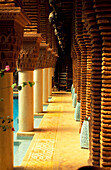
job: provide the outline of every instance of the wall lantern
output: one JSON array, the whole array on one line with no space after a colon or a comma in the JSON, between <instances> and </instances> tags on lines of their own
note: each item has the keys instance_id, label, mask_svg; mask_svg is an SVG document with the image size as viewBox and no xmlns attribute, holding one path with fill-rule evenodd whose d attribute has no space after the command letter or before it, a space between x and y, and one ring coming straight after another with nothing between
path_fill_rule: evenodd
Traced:
<instances>
[{"instance_id":1,"label":"wall lantern","mask_svg":"<svg viewBox=\"0 0 111 170\"><path fill-rule=\"evenodd\" d=\"M55 22L55 18L54 11L53 11L49 14L49 18L48 18L50 23L54 23Z\"/></svg>"},{"instance_id":2,"label":"wall lantern","mask_svg":"<svg viewBox=\"0 0 111 170\"><path fill-rule=\"evenodd\" d=\"M63 42L59 41L59 45L63 44L61 43Z\"/></svg>"},{"instance_id":3,"label":"wall lantern","mask_svg":"<svg viewBox=\"0 0 111 170\"><path fill-rule=\"evenodd\" d=\"M58 32L57 29L54 30L56 36L57 34L58 36Z\"/></svg>"}]
</instances>

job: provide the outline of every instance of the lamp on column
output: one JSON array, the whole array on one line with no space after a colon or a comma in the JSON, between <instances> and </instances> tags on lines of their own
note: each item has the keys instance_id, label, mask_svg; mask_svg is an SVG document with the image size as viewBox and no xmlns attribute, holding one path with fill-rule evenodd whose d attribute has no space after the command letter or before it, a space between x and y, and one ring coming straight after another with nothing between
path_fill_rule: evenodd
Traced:
<instances>
[{"instance_id":1,"label":"lamp on column","mask_svg":"<svg viewBox=\"0 0 111 170\"><path fill-rule=\"evenodd\" d=\"M54 30L56 36L57 34L58 36L58 32L57 29Z\"/></svg>"},{"instance_id":2,"label":"lamp on column","mask_svg":"<svg viewBox=\"0 0 111 170\"><path fill-rule=\"evenodd\" d=\"M49 19L48 17L49 21L49 22L54 23L55 23L55 18L54 11L52 11L49 15Z\"/></svg>"}]
</instances>

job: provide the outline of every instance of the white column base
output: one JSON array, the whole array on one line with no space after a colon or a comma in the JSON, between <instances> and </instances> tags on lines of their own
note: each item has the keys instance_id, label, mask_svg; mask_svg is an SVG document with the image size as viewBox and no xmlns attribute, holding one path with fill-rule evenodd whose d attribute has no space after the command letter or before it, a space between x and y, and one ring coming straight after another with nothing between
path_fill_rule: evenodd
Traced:
<instances>
[{"instance_id":1,"label":"white column base","mask_svg":"<svg viewBox=\"0 0 111 170\"><path fill-rule=\"evenodd\" d=\"M23 87L21 91L19 91L19 131L23 132L32 131L33 129L33 87L31 87L28 85L24 87ZM27 81L33 82L33 71L21 71L23 72L19 72L19 85L20 85L24 82L29 82Z\"/></svg>"},{"instance_id":2,"label":"white column base","mask_svg":"<svg viewBox=\"0 0 111 170\"><path fill-rule=\"evenodd\" d=\"M48 101L48 68L44 68L43 71L43 103L47 103Z\"/></svg>"},{"instance_id":3,"label":"white column base","mask_svg":"<svg viewBox=\"0 0 111 170\"><path fill-rule=\"evenodd\" d=\"M34 90L34 113L39 113L43 112L43 69L37 69L35 70L34 71L34 83L35 81Z\"/></svg>"},{"instance_id":4,"label":"white column base","mask_svg":"<svg viewBox=\"0 0 111 170\"><path fill-rule=\"evenodd\" d=\"M51 96L52 94L52 68L48 68L48 96Z\"/></svg>"}]
</instances>

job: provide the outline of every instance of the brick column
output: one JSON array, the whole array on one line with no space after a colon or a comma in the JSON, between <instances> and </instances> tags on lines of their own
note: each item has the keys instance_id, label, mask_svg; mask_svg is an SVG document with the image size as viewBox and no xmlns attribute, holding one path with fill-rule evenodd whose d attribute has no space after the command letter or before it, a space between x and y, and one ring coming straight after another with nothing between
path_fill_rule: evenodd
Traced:
<instances>
[{"instance_id":1,"label":"brick column","mask_svg":"<svg viewBox=\"0 0 111 170\"><path fill-rule=\"evenodd\" d=\"M53 63L53 59L55 56L55 52L53 52L53 51L50 47L47 51L47 56L48 54L47 58L48 62L47 64L48 70L48 96L52 95L52 69Z\"/></svg>"},{"instance_id":2,"label":"brick column","mask_svg":"<svg viewBox=\"0 0 111 170\"><path fill-rule=\"evenodd\" d=\"M77 12L76 22L77 20L76 25L77 33L76 37L79 47L81 54L81 100L80 115L80 124L82 125L83 122L86 116L86 83L87 67L87 50L84 42L83 35L83 30L82 15L82 0L78 0L77 2L76 0L76 12L77 10L76 14Z\"/></svg>"},{"instance_id":3,"label":"brick column","mask_svg":"<svg viewBox=\"0 0 111 170\"><path fill-rule=\"evenodd\" d=\"M97 22L99 26L100 34L102 38L102 80L101 99L101 123L100 142L100 165L106 169L110 170L111 168L111 7L110 2L106 1L101 1L101 3L100 4L98 0L95 0L94 3L94 7L96 14Z\"/></svg>"},{"instance_id":4,"label":"brick column","mask_svg":"<svg viewBox=\"0 0 111 170\"><path fill-rule=\"evenodd\" d=\"M86 0L84 2L84 12L86 16L86 20L87 24L88 24L87 29L90 35L91 39L92 62L91 81L91 108L90 125L91 129L90 134L90 138L91 140L90 145L91 143L90 150L90 159L92 164L96 166L99 166L100 164L100 138L101 120L100 118L101 114L101 82L102 84L101 77L101 72L102 54L102 40L97 22L95 11L93 8L94 2L93 4L93 0L90 1Z\"/></svg>"},{"instance_id":5,"label":"brick column","mask_svg":"<svg viewBox=\"0 0 111 170\"><path fill-rule=\"evenodd\" d=\"M81 54L77 44L75 40L75 49L77 56L77 102L75 110L75 118L76 120L80 120L80 98L81 84Z\"/></svg>"},{"instance_id":6,"label":"brick column","mask_svg":"<svg viewBox=\"0 0 111 170\"><path fill-rule=\"evenodd\" d=\"M73 54L72 58L73 56L72 61L73 75L73 86L74 90L73 88L74 95L72 92L72 97L73 99L72 104L74 108L76 107L77 99L77 55L75 50L74 49L73 47L72 54L73 52L72 56Z\"/></svg>"}]
</instances>

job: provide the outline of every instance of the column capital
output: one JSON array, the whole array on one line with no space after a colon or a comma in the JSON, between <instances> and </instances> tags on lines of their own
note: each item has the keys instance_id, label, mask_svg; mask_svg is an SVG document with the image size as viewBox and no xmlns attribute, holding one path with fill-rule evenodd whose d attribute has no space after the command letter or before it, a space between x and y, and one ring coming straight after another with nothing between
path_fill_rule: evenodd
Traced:
<instances>
[{"instance_id":1,"label":"column capital","mask_svg":"<svg viewBox=\"0 0 111 170\"><path fill-rule=\"evenodd\" d=\"M49 48L49 44L46 44L45 42L41 42L43 43L40 43L40 48L46 50Z\"/></svg>"},{"instance_id":2,"label":"column capital","mask_svg":"<svg viewBox=\"0 0 111 170\"><path fill-rule=\"evenodd\" d=\"M41 33L33 32L24 32L24 40L29 41L27 40L34 42L32 41L36 41L40 43L41 43L42 39Z\"/></svg>"},{"instance_id":3,"label":"column capital","mask_svg":"<svg viewBox=\"0 0 111 170\"><path fill-rule=\"evenodd\" d=\"M1 0L0 3L0 7L22 7L22 1L20 0L7 0L9 1L5 0Z\"/></svg>"},{"instance_id":4,"label":"column capital","mask_svg":"<svg viewBox=\"0 0 111 170\"><path fill-rule=\"evenodd\" d=\"M0 63L0 68L4 68L7 65L11 66L10 67L10 71L14 71L16 66L16 61L20 51L23 41L23 35L24 27L25 25L30 23L30 22L28 18L24 13L20 7L0 7L0 56L1 60Z\"/></svg>"},{"instance_id":5,"label":"column capital","mask_svg":"<svg viewBox=\"0 0 111 170\"><path fill-rule=\"evenodd\" d=\"M52 53L53 51L53 49L49 47L47 50L48 53Z\"/></svg>"},{"instance_id":6,"label":"column capital","mask_svg":"<svg viewBox=\"0 0 111 170\"><path fill-rule=\"evenodd\" d=\"M44 43L40 43L40 49L39 54L36 65L36 69L40 68L44 68L46 63L47 55L47 49L49 48L49 44Z\"/></svg>"},{"instance_id":7,"label":"column capital","mask_svg":"<svg viewBox=\"0 0 111 170\"><path fill-rule=\"evenodd\" d=\"M23 44L23 48L20 52L18 59L17 66L18 71L29 71L34 70L35 67L37 62L38 54L39 56L40 43L42 40L41 34L39 34L35 32L26 32L24 33Z\"/></svg>"},{"instance_id":8,"label":"column capital","mask_svg":"<svg viewBox=\"0 0 111 170\"><path fill-rule=\"evenodd\" d=\"M0 7L0 20L4 21L2 20L6 21L4 22L13 20L18 23L23 27L28 24L30 24L30 21L28 17L21 8L22 7Z\"/></svg>"},{"instance_id":9,"label":"column capital","mask_svg":"<svg viewBox=\"0 0 111 170\"><path fill-rule=\"evenodd\" d=\"M53 54L53 56L52 65L51 65L54 69L57 61L57 60L59 57L55 51Z\"/></svg>"},{"instance_id":10,"label":"column capital","mask_svg":"<svg viewBox=\"0 0 111 170\"><path fill-rule=\"evenodd\" d=\"M50 67L51 61L52 61L52 57L53 49L52 48L48 48L47 51L47 57L45 66L46 68Z\"/></svg>"}]
</instances>

